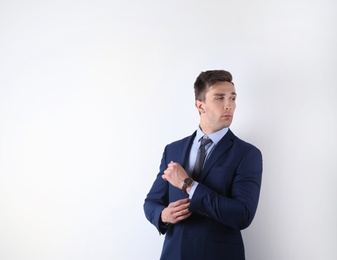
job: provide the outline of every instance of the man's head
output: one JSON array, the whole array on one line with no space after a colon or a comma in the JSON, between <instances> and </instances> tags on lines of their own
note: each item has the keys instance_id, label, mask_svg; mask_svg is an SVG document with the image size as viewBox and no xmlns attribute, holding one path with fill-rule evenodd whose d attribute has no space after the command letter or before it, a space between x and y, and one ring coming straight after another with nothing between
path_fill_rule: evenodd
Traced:
<instances>
[{"instance_id":1,"label":"man's head","mask_svg":"<svg viewBox=\"0 0 337 260\"><path fill-rule=\"evenodd\" d=\"M203 72L198 76L194 85L195 93L195 103L200 115L200 126L205 134L211 134L220 130L226 127L229 127L232 121L236 105L235 101L237 96L234 85L232 81L232 77L230 73L223 70L215 70Z\"/></svg>"},{"instance_id":2,"label":"man's head","mask_svg":"<svg viewBox=\"0 0 337 260\"><path fill-rule=\"evenodd\" d=\"M223 70L208 70L210 71L201 72L197 78L194 84L195 100L200 100L205 101L205 97L206 93L211 86L218 82L229 82L233 84L234 85L232 81L232 76L230 72Z\"/></svg>"}]
</instances>

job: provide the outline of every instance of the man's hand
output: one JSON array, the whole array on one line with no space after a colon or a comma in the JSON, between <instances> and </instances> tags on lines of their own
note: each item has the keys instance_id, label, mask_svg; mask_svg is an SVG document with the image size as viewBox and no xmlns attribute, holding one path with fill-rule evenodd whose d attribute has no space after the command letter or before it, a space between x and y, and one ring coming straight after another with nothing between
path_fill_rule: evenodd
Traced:
<instances>
[{"instance_id":1,"label":"man's hand","mask_svg":"<svg viewBox=\"0 0 337 260\"><path fill-rule=\"evenodd\" d=\"M174 224L179 222L187 218L192 214L188 209L188 208L190 204L190 200L188 198L184 199L183 199L170 203L167 208L164 209L161 213L161 218L164 223L169 223Z\"/></svg>"},{"instance_id":2,"label":"man's hand","mask_svg":"<svg viewBox=\"0 0 337 260\"><path fill-rule=\"evenodd\" d=\"M172 161L168 164L168 168L165 170L163 175L162 176L163 179L169 182L174 186L180 189L182 189L183 184L185 179L188 178L188 175L181 165Z\"/></svg>"}]
</instances>

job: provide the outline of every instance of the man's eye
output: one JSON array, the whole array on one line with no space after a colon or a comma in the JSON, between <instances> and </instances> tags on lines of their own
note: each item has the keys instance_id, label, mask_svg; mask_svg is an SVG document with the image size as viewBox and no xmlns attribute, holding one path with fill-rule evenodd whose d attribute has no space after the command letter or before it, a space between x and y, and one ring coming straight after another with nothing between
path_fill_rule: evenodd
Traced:
<instances>
[{"instance_id":1,"label":"man's eye","mask_svg":"<svg viewBox=\"0 0 337 260\"><path fill-rule=\"evenodd\" d=\"M216 98L216 100L223 100L225 98L223 97L220 97Z\"/></svg>"},{"instance_id":2,"label":"man's eye","mask_svg":"<svg viewBox=\"0 0 337 260\"><path fill-rule=\"evenodd\" d=\"M232 101L235 101L236 99L237 98L233 97L229 99Z\"/></svg>"}]
</instances>

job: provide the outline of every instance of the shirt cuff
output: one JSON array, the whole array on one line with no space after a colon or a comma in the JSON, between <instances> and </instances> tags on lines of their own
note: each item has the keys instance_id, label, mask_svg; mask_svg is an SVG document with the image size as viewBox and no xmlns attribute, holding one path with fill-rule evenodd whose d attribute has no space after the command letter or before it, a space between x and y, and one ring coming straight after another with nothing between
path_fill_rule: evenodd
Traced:
<instances>
[{"instance_id":1,"label":"shirt cuff","mask_svg":"<svg viewBox=\"0 0 337 260\"><path fill-rule=\"evenodd\" d=\"M199 183L195 181L191 187L189 195L190 200L192 198L196 188L197 188L197 187Z\"/></svg>"}]
</instances>

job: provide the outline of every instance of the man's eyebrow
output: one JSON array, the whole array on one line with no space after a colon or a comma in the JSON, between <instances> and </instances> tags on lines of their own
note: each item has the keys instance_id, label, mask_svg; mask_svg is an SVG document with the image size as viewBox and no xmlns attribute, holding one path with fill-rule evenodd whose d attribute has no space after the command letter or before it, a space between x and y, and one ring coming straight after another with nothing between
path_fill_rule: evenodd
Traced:
<instances>
[{"instance_id":1,"label":"man's eyebrow","mask_svg":"<svg viewBox=\"0 0 337 260\"><path fill-rule=\"evenodd\" d=\"M213 95L218 96L226 96L226 94L220 93L216 93ZM235 96L237 96L236 92L231 92L230 95Z\"/></svg>"}]
</instances>

